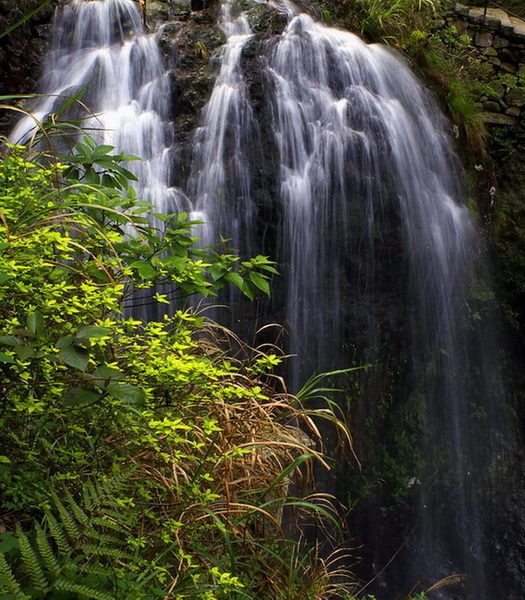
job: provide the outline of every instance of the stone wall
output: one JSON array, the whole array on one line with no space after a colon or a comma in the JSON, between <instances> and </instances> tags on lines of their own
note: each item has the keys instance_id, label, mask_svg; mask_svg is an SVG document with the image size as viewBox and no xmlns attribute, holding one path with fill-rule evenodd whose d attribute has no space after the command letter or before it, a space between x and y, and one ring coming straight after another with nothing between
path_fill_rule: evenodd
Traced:
<instances>
[{"instance_id":1,"label":"stone wall","mask_svg":"<svg viewBox=\"0 0 525 600\"><path fill-rule=\"evenodd\" d=\"M479 58L487 63L493 71L494 80L480 100L483 108L483 117L486 123L491 124L516 126L525 131L525 21L512 16L503 10L490 8L485 12L483 8L472 8L457 3L454 13L447 20L449 25L455 25L459 33L468 35L479 54Z\"/></svg>"}]
</instances>

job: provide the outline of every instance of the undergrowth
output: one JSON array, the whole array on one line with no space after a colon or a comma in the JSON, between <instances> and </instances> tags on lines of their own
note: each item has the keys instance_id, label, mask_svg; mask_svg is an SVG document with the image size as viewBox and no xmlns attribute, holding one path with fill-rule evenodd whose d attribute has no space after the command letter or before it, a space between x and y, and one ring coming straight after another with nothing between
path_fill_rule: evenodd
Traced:
<instances>
[{"instance_id":1,"label":"undergrowth","mask_svg":"<svg viewBox=\"0 0 525 600\"><path fill-rule=\"evenodd\" d=\"M7 148L0 167L0 396L0 599L145 599L239 600L260 598L286 600L336 597L352 587L352 577L334 560L324 558L304 545L294 526L312 521L334 533L341 522L331 497L316 494L310 478L314 461L326 467L317 422L326 418L345 431L329 406L311 411L288 393L272 371L282 359L277 349L244 349L242 360L228 351L228 333L184 306L184 298L193 293L212 295L223 285L234 284L250 297L267 292L276 267L265 256L245 260L197 248L185 215L161 216L162 232L148 223L151 207L137 199L128 182L133 176L121 165L132 158L114 154L114 148L98 147L87 137L71 160L15 147ZM177 291L179 308L161 321L145 323L122 311L137 288L151 290L152 302L163 304L171 300L154 290L161 283Z\"/></svg>"}]
</instances>

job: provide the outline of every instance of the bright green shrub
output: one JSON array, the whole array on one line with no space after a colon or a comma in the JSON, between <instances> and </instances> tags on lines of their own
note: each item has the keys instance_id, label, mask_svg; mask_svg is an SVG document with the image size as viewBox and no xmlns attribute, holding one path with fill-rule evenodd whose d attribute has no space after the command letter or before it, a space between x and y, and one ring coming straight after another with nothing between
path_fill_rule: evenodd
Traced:
<instances>
[{"instance_id":1,"label":"bright green shrub","mask_svg":"<svg viewBox=\"0 0 525 600\"><path fill-rule=\"evenodd\" d=\"M280 362L279 356L256 353L252 363L234 361L217 341L214 326L182 308L160 322L145 323L123 314L122 307L135 288L168 284L186 293L212 294L229 280L249 296L268 291L268 276L276 271L265 256L243 261L197 249L185 216L161 216L167 234L157 232L143 215L149 208L130 194L123 196L129 174L108 147L97 148L87 139L80 157L65 165L46 159L46 165L29 161L22 148L13 148L0 165L0 388L1 392L0 433L0 599L163 598L201 600L245 598L312 598L328 578L323 566L313 571L314 555L290 564L289 556L297 556L297 545L285 539L280 520L284 506L299 508L332 519L326 503L317 509L315 503L287 496L291 475L318 455L309 439L288 423L311 423L312 411L302 413L286 394L278 394L267 385L269 370ZM158 293L151 301L166 302Z\"/></svg>"}]
</instances>

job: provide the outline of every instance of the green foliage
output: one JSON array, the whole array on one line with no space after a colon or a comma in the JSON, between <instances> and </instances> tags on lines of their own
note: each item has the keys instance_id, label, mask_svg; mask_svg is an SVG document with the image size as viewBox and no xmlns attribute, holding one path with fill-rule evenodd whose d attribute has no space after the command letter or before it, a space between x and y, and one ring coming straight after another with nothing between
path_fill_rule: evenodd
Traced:
<instances>
[{"instance_id":1,"label":"green foliage","mask_svg":"<svg viewBox=\"0 0 525 600\"><path fill-rule=\"evenodd\" d=\"M361 32L367 39L402 45L411 31L418 29L430 20L443 5L442 0L358 0L354 3L345 2L344 6L347 13L345 19L348 26L352 29L358 26Z\"/></svg>"},{"instance_id":2,"label":"green foliage","mask_svg":"<svg viewBox=\"0 0 525 600\"><path fill-rule=\"evenodd\" d=\"M66 591L97 600L112 600L117 589L121 593L135 593L141 579L148 576L154 581L158 576L153 565L134 553L128 538L130 530L129 515L119 501L119 492L129 486L129 472L126 477L120 474L102 485L89 481L84 484L83 496L77 502L65 487L62 491L51 489L51 507L45 509L42 525L35 521L33 529L26 534L18 524L16 528L16 545L1 557L5 572L0 573L0 582L10 593L17 593L23 597L54 597L55 593ZM132 578L119 576L119 569L115 568L117 563L127 564ZM16 566L17 581L8 561ZM110 513L114 521L110 522L108 518ZM60 499L65 496L65 503Z\"/></svg>"},{"instance_id":3,"label":"green foliage","mask_svg":"<svg viewBox=\"0 0 525 600\"><path fill-rule=\"evenodd\" d=\"M443 102L444 107L456 126L458 133L465 138L471 150L479 152L483 145L486 133L481 114L479 99L490 78L490 66L478 60L476 54L477 50L473 46L468 36L460 34L454 26L446 28L439 25L427 27L422 30L412 31L404 43L404 47L421 71L426 80L438 93Z\"/></svg>"},{"instance_id":4,"label":"green foliage","mask_svg":"<svg viewBox=\"0 0 525 600\"><path fill-rule=\"evenodd\" d=\"M182 300L190 293L211 294L231 282L250 297L269 292L269 277L277 272L266 256L243 260L233 255L197 249L185 215L155 215L162 232L149 222L150 206L138 200L127 184L132 175L120 163L131 158L112 154L112 147L97 147L87 136L77 147L77 155L56 160L14 147L0 165L0 366L1 378L0 481L2 522L6 532L0 535L0 574L5 598L59 599L132 597L136 600L158 598L202 600L312 598L315 591L332 584L322 561L302 551L300 544L287 541L280 526L283 509L322 521L335 521L329 499L290 497L288 490L293 476L307 475L312 460L323 460L311 438L288 423L300 423L316 437L315 411L303 411L300 402L269 387L271 370L281 361L277 354L255 353L253 361L242 363L229 357L214 325L182 307L161 321L145 323L122 312L137 288L152 291L152 302L165 303L169 298L153 291L157 284L169 285Z\"/></svg>"},{"instance_id":5,"label":"green foliage","mask_svg":"<svg viewBox=\"0 0 525 600\"><path fill-rule=\"evenodd\" d=\"M377 600L376 596L372 594L368 594L362 595L361 594L356 596L349 596L344 600ZM423 592L417 593L419 594L407 596L406 600L427 600L427 595Z\"/></svg>"}]
</instances>

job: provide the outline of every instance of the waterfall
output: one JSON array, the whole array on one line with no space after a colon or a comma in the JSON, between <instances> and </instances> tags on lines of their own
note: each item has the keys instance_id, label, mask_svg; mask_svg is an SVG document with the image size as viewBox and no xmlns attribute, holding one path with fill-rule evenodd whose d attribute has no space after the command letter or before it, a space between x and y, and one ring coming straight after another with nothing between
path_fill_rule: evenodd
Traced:
<instances>
[{"instance_id":1,"label":"waterfall","mask_svg":"<svg viewBox=\"0 0 525 600\"><path fill-rule=\"evenodd\" d=\"M482 245L464 203L460 172L440 113L400 57L381 45L368 45L352 34L320 25L303 13L292 18L270 54L268 75L271 85L267 96L275 111L274 135L280 156L280 198L284 214L284 251L279 261L285 270L287 321L290 331L290 352L299 356L290 374L295 390L313 369L342 368L349 356L344 347L354 344L383 377L392 379L401 411L415 404L424 472L413 472L413 480L421 487L416 517L409 523L413 531L406 539L406 578L428 586L438 578L465 572L467 598L492 598L486 578L488 568L480 506L481 482L489 463L478 446L481 438L490 446L502 401L497 383L492 380L497 367L483 326L467 313L471 290L477 281ZM387 372L394 353L398 365L405 363L402 377Z\"/></svg>"},{"instance_id":2,"label":"waterfall","mask_svg":"<svg viewBox=\"0 0 525 600\"><path fill-rule=\"evenodd\" d=\"M219 23L228 39L220 51L220 70L209 101L203 111L201 123L195 134L193 147L194 157L189 185L190 194L195 206L194 216L202 219L205 223L202 236L204 243L212 244L217 240L217 234L228 238L233 248L249 248L249 240L253 233L255 217L255 207L251 197L251 176L248 160L253 132L255 125L246 86L240 65L242 50L252 36L248 20L243 12L236 18L232 16L232 0L222 3Z\"/></svg>"},{"instance_id":3,"label":"waterfall","mask_svg":"<svg viewBox=\"0 0 525 600\"><path fill-rule=\"evenodd\" d=\"M184 210L203 222L199 232L204 244L216 243L221 235L246 255L259 248L278 261L282 276L274 301L289 331L286 352L298 356L290 362L289 385L294 391L315 371L343 368L356 361L374 368L363 380L368 404L354 411L364 438L367 426L382 409L402 416L411 432L399 434L414 452L412 510L399 540L378 540L374 559L386 563L397 547L404 547L402 563L395 563L397 592L386 590L386 600L417 583L427 587L440 577L465 573L464 591L457 598L501 600L491 581L482 496L497 439L503 404L489 328L476 309L471 290L484 283L482 242L464 204L463 178L447 134L447 122L400 56L381 45L367 45L355 35L321 25L283 0L268 3L289 16L285 31L267 44L262 61L268 137L272 146L267 158L278 162L271 197L278 218L266 240L258 231L262 212L255 199L257 192L255 154L263 124L252 103L240 60L253 35L244 12L236 12L233 0L222 1L219 23L227 39L217 56L218 76L195 133L187 197L171 185L170 85L155 36L146 32L134 0L71 1L56 13L52 48L45 67L43 96L32 112L40 122L59 108L64 98L82 92L81 99L91 110L84 122L96 140L143 159L128 165L139 177L138 195L164 213ZM11 141L27 141L35 132L34 120L25 117L11 134ZM432 598L451 598L443 587ZM343 495L346 466L339 470ZM235 303L232 293L221 301Z\"/></svg>"}]
</instances>

